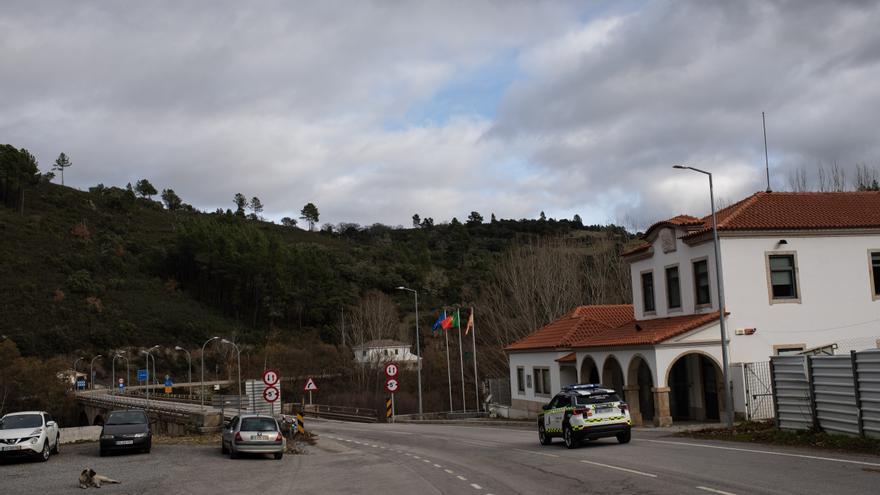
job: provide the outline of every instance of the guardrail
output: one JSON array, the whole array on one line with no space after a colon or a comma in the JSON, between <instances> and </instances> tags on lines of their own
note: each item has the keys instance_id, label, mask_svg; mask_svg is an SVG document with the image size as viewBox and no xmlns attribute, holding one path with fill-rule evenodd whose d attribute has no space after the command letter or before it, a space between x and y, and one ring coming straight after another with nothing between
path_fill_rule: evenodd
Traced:
<instances>
[{"instance_id":1,"label":"guardrail","mask_svg":"<svg viewBox=\"0 0 880 495\"><path fill-rule=\"evenodd\" d=\"M379 417L377 410L368 408L312 404L305 404L303 411L304 415L310 415L317 418L333 419L357 422L376 423Z\"/></svg>"}]
</instances>

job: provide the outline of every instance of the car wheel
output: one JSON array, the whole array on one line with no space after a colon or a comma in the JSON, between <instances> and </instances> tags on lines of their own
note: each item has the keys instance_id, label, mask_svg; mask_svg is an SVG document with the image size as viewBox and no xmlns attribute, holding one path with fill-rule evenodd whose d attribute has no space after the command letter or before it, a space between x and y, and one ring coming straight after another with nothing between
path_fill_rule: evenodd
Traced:
<instances>
[{"instance_id":1,"label":"car wheel","mask_svg":"<svg viewBox=\"0 0 880 495\"><path fill-rule=\"evenodd\" d=\"M40 453L40 460L41 462L45 462L49 460L51 450L50 449L49 444L49 440L50 439L46 438L42 451Z\"/></svg>"},{"instance_id":2,"label":"car wheel","mask_svg":"<svg viewBox=\"0 0 880 495\"><path fill-rule=\"evenodd\" d=\"M236 459L238 456L233 447L230 447L229 450L229 455L230 459Z\"/></svg>"},{"instance_id":3,"label":"car wheel","mask_svg":"<svg viewBox=\"0 0 880 495\"><path fill-rule=\"evenodd\" d=\"M538 424L538 431L539 443L542 445L550 445L552 442L552 437L546 433L545 426L542 424Z\"/></svg>"},{"instance_id":4,"label":"car wheel","mask_svg":"<svg viewBox=\"0 0 880 495\"><path fill-rule=\"evenodd\" d=\"M274 459L277 460L281 460L283 457L283 452L279 452L274 454Z\"/></svg>"},{"instance_id":5,"label":"car wheel","mask_svg":"<svg viewBox=\"0 0 880 495\"><path fill-rule=\"evenodd\" d=\"M52 450L52 454L56 455L60 453L60 433L56 438L56 442Z\"/></svg>"},{"instance_id":6,"label":"car wheel","mask_svg":"<svg viewBox=\"0 0 880 495\"><path fill-rule=\"evenodd\" d=\"M225 455L229 453L229 451L227 447L225 442L221 440L221 454Z\"/></svg>"},{"instance_id":7,"label":"car wheel","mask_svg":"<svg viewBox=\"0 0 880 495\"><path fill-rule=\"evenodd\" d=\"M615 435L619 443L624 444L629 443L631 439L631 431L627 430L626 432Z\"/></svg>"},{"instance_id":8,"label":"car wheel","mask_svg":"<svg viewBox=\"0 0 880 495\"><path fill-rule=\"evenodd\" d=\"M565 447L569 449L573 449L577 447L577 443L574 437L573 431L567 423L563 427L563 435Z\"/></svg>"}]
</instances>

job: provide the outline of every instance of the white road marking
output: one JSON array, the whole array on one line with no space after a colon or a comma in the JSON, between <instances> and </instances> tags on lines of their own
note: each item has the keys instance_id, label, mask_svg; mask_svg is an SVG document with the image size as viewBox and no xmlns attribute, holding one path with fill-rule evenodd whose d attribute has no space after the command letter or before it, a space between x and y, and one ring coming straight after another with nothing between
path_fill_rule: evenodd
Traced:
<instances>
[{"instance_id":1,"label":"white road marking","mask_svg":"<svg viewBox=\"0 0 880 495\"><path fill-rule=\"evenodd\" d=\"M431 463L431 461L427 459L423 459L423 462L427 463Z\"/></svg>"},{"instance_id":2,"label":"white road marking","mask_svg":"<svg viewBox=\"0 0 880 495\"><path fill-rule=\"evenodd\" d=\"M736 495L732 493L725 491L714 489L707 487L702 486L698 486L695 488L702 490L712 493L718 494L721 495Z\"/></svg>"},{"instance_id":3,"label":"white road marking","mask_svg":"<svg viewBox=\"0 0 880 495\"><path fill-rule=\"evenodd\" d=\"M657 475L653 474L630 469L621 467L604 464L586 460L581 460L580 462L598 466L622 471L630 473L648 477L657 478Z\"/></svg>"},{"instance_id":4,"label":"white road marking","mask_svg":"<svg viewBox=\"0 0 880 495\"><path fill-rule=\"evenodd\" d=\"M468 480L464 477L460 475L457 475L457 478L463 481L467 481Z\"/></svg>"},{"instance_id":5,"label":"white road marking","mask_svg":"<svg viewBox=\"0 0 880 495\"><path fill-rule=\"evenodd\" d=\"M758 450L756 449L749 449L699 444L683 442L654 440L641 440L643 441L666 444L719 449L724 450L782 456L836 462L870 466L875 467L880 467L880 463L873 463L869 462L808 455Z\"/></svg>"},{"instance_id":6,"label":"white road marking","mask_svg":"<svg viewBox=\"0 0 880 495\"><path fill-rule=\"evenodd\" d=\"M414 455L411 457L414 457L416 459L421 459L421 457L419 456Z\"/></svg>"},{"instance_id":7,"label":"white road marking","mask_svg":"<svg viewBox=\"0 0 880 495\"><path fill-rule=\"evenodd\" d=\"M492 443L475 441L463 440L459 440L463 443L464 443L477 446L486 447L490 447L494 448L499 446L500 444L496 443Z\"/></svg>"},{"instance_id":8,"label":"white road marking","mask_svg":"<svg viewBox=\"0 0 880 495\"><path fill-rule=\"evenodd\" d=\"M448 469L444 469L445 472L449 474L454 474L454 472L452 470Z\"/></svg>"},{"instance_id":9,"label":"white road marking","mask_svg":"<svg viewBox=\"0 0 880 495\"><path fill-rule=\"evenodd\" d=\"M540 455L550 457L558 458L559 456L560 455L551 454L540 452L514 448L513 450L520 452L536 455Z\"/></svg>"},{"instance_id":10,"label":"white road marking","mask_svg":"<svg viewBox=\"0 0 880 495\"><path fill-rule=\"evenodd\" d=\"M434 467L438 468L442 468L442 466L438 464L434 464L433 463Z\"/></svg>"},{"instance_id":11,"label":"white road marking","mask_svg":"<svg viewBox=\"0 0 880 495\"><path fill-rule=\"evenodd\" d=\"M378 448L378 445L371 445L371 447L376 448Z\"/></svg>"},{"instance_id":12,"label":"white road marking","mask_svg":"<svg viewBox=\"0 0 880 495\"><path fill-rule=\"evenodd\" d=\"M473 483L470 486L477 490L482 490L482 487L480 485Z\"/></svg>"}]
</instances>

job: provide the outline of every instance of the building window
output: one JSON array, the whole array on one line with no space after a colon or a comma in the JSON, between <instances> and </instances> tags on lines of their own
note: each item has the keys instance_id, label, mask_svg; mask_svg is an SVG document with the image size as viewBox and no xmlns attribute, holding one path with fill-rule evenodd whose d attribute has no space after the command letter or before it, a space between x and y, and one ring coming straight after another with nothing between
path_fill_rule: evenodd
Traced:
<instances>
[{"instance_id":1,"label":"building window","mask_svg":"<svg viewBox=\"0 0 880 495\"><path fill-rule=\"evenodd\" d=\"M870 251L871 275L872 293L873 299L880 299L880 251Z\"/></svg>"},{"instance_id":2,"label":"building window","mask_svg":"<svg viewBox=\"0 0 880 495\"><path fill-rule=\"evenodd\" d=\"M518 392L523 393L525 392L525 388L524 369L523 367L517 367L517 373L516 378L517 388Z\"/></svg>"},{"instance_id":3,"label":"building window","mask_svg":"<svg viewBox=\"0 0 880 495\"><path fill-rule=\"evenodd\" d=\"M796 300L798 296L795 257L793 254L774 254L768 256L768 261L771 289L771 299L776 300L786 299L791 300Z\"/></svg>"},{"instance_id":4,"label":"building window","mask_svg":"<svg viewBox=\"0 0 880 495\"><path fill-rule=\"evenodd\" d=\"M799 354L804 351L806 347L805 344L784 344L780 345L773 345L774 354L778 356L791 355L795 355Z\"/></svg>"},{"instance_id":5,"label":"building window","mask_svg":"<svg viewBox=\"0 0 880 495\"><path fill-rule=\"evenodd\" d=\"M681 301L680 284L678 266L673 266L665 268L666 281L667 303L669 309L681 309Z\"/></svg>"},{"instance_id":6,"label":"building window","mask_svg":"<svg viewBox=\"0 0 880 495\"><path fill-rule=\"evenodd\" d=\"M535 395L550 395L551 392L549 368L534 368L533 371L535 378L534 382L535 386Z\"/></svg>"},{"instance_id":7,"label":"building window","mask_svg":"<svg viewBox=\"0 0 880 495\"><path fill-rule=\"evenodd\" d=\"M653 280L653 272L649 271L641 274L643 300L644 308L644 312L655 312L655 307L654 289Z\"/></svg>"},{"instance_id":8,"label":"building window","mask_svg":"<svg viewBox=\"0 0 880 495\"><path fill-rule=\"evenodd\" d=\"M693 266L696 301L696 306L705 306L711 304L710 282L709 281L708 263L706 259L693 262Z\"/></svg>"},{"instance_id":9,"label":"building window","mask_svg":"<svg viewBox=\"0 0 880 495\"><path fill-rule=\"evenodd\" d=\"M364 349L362 352L362 357L366 357L367 353L366 349L365 351Z\"/></svg>"}]
</instances>

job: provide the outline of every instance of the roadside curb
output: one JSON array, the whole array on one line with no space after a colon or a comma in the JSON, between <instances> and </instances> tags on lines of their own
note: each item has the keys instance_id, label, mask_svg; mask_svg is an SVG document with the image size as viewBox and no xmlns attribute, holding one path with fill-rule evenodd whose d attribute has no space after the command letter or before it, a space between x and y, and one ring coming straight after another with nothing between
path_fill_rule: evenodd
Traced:
<instances>
[{"instance_id":1,"label":"roadside curb","mask_svg":"<svg viewBox=\"0 0 880 495\"><path fill-rule=\"evenodd\" d=\"M488 420L484 421L468 420L408 420L399 419L395 422L398 424L436 424L443 425L496 427L510 427L524 429L531 429L535 426L532 422L512 421L496 421Z\"/></svg>"}]
</instances>

